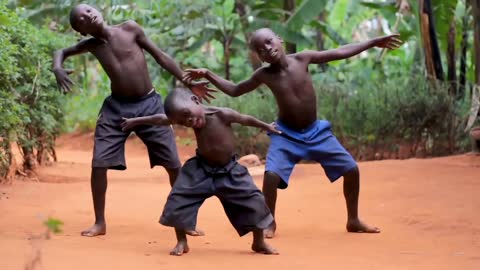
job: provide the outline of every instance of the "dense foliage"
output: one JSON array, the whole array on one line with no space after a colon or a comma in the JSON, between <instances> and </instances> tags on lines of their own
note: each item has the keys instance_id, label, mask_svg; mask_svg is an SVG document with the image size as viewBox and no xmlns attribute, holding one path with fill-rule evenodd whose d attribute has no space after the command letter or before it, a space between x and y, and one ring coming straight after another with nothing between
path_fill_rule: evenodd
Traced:
<instances>
[{"instance_id":1,"label":"dense foliage","mask_svg":"<svg viewBox=\"0 0 480 270\"><path fill-rule=\"evenodd\" d=\"M329 119L332 123L336 134L355 156L361 159L408 157L418 155L441 155L468 150L468 130L474 125L479 106L472 106L480 95L480 88L473 87L475 80L474 34L475 8L470 0L421 1L399 0L277 0L271 1L247 0L105 1L87 1L98 7L109 24L116 24L132 18L143 26L148 36L162 49L175 58L182 67L205 67L235 82L245 79L262 64L247 48L250 32L260 27L270 27L284 39L288 52L310 49L324 50L398 31L405 43L400 49L393 51L371 50L351 59L310 67L317 94L319 117ZM55 91L52 75L48 72L51 50L73 44L80 36L72 31L68 23L68 12L79 1L55 0L48 1L12 0L7 5L20 16L29 20L35 27L3 8L0 18L1 28L0 39L5 48L0 53L1 113L9 118L0 125L2 136L2 164L9 164L8 147L12 141L19 141L24 153L49 147L60 126L64 132L93 130L98 111L104 98L109 94L109 80L95 59L89 54L66 61L66 67L77 70L72 76L76 84L74 93L67 96L63 104L59 107L61 96ZM214 105L227 106L255 116L265 121L275 120L277 110L273 96L267 88L261 89L238 98L230 98L218 92ZM255 152L263 156L269 141L265 135L254 128L235 128L239 138L238 149L241 153ZM150 72L157 90L164 95L176 85L172 76L158 66L151 57L147 56ZM66 110L63 119L60 109Z\"/></svg>"},{"instance_id":2,"label":"dense foliage","mask_svg":"<svg viewBox=\"0 0 480 270\"><path fill-rule=\"evenodd\" d=\"M0 43L3 47L0 51L0 113L1 117L0 126L0 178L5 177L9 174L13 174L17 169L21 171L33 169L36 163L41 163L50 155L54 156L54 141L63 123L62 101L63 97L58 92L54 83L54 78L51 72L51 56L55 48L62 46L64 37L60 36L45 28L40 29L32 25L27 21L18 17L14 12L7 10L4 6L0 6ZM13 163L12 156L12 147L16 142L25 161L24 168L17 168L11 167Z\"/></svg>"}]
</instances>

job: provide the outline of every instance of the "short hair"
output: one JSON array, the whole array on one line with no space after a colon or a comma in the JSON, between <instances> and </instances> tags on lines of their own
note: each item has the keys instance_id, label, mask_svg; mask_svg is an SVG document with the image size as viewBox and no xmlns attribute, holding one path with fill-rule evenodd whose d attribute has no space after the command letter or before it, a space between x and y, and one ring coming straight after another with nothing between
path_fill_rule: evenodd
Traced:
<instances>
[{"instance_id":1,"label":"short hair","mask_svg":"<svg viewBox=\"0 0 480 270\"><path fill-rule=\"evenodd\" d=\"M253 43L256 37L260 31L265 31L265 30L269 31L275 35L276 36L275 32L271 29L266 27L262 28L261 28L254 31L250 36L248 43L250 50L252 50L254 51L255 49L253 45Z\"/></svg>"},{"instance_id":2,"label":"short hair","mask_svg":"<svg viewBox=\"0 0 480 270\"><path fill-rule=\"evenodd\" d=\"M69 21L72 28L74 30L79 33L83 36L86 36L86 34L81 32L80 31L78 28L78 22L76 16L76 12L79 6L83 5L81 4L77 5L71 10L69 17Z\"/></svg>"},{"instance_id":3,"label":"short hair","mask_svg":"<svg viewBox=\"0 0 480 270\"><path fill-rule=\"evenodd\" d=\"M180 109L183 108L187 107L190 102L192 102L192 101L191 97L195 95L188 89L182 88L177 88L169 92L165 99L164 106L165 113L168 117L173 114Z\"/></svg>"}]
</instances>

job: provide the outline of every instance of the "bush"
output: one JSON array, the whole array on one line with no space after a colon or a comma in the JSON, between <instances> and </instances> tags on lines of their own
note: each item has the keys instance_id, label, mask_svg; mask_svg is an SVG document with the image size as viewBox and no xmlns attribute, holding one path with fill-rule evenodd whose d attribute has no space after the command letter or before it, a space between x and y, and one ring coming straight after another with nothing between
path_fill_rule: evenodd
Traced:
<instances>
[{"instance_id":1,"label":"bush","mask_svg":"<svg viewBox=\"0 0 480 270\"><path fill-rule=\"evenodd\" d=\"M38 29L16 15L5 7L0 5L0 42L2 46L0 53L0 114L3 118L0 122L0 178L6 177L12 163L11 146L13 142L18 144L23 156L25 169L32 169L37 162L42 163L49 155L54 156L54 139L58 134L63 118L62 104L64 98L57 90L54 77L51 71L52 54L55 48L61 47L64 41L48 29Z\"/></svg>"}]
</instances>

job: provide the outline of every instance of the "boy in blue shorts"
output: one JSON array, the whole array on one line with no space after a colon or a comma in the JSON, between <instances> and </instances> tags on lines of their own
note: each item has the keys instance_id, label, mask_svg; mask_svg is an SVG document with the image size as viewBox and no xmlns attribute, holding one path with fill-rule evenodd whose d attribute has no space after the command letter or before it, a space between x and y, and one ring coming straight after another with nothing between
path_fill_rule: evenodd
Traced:
<instances>
[{"instance_id":1,"label":"boy in blue shorts","mask_svg":"<svg viewBox=\"0 0 480 270\"><path fill-rule=\"evenodd\" d=\"M325 63L330 61L348 58L368 49L374 47L393 49L398 48L401 43L397 35L393 35L375 38L361 43L347 45L336 49L323 51L303 51L298 53L286 55L282 46L282 41L271 29L263 28L253 32L250 42L250 46L258 55L262 61L271 64L255 71L251 78L236 84L226 80L206 69L199 69L187 70L186 81L204 77L226 94L236 97L249 92L264 84L270 88L276 99L279 110L278 114L277 127L281 134L270 134L271 142L267 157L263 187L263 191L267 204L274 216L277 193L277 188L284 189L288 186L290 175L295 165L302 160L313 160L319 162L324 169L328 178L332 183L343 175L344 181L343 188L346 201L348 216L346 227L347 231L352 232L378 233L380 230L361 221L358 216L358 201L360 184L358 167L352 156L348 153L331 132L330 122L323 120L317 120L316 99L314 87L308 69L309 64ZM266 238L273 238L277 223L273 222L265 232Z\"/></svg>"}]
</instances>

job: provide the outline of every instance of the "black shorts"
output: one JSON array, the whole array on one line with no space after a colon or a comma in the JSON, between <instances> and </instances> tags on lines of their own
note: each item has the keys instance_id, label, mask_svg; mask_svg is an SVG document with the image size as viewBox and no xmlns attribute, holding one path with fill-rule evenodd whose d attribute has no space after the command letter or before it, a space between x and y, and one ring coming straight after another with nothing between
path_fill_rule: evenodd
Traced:
<instances>
[{"instance_id":1,"label":"black shorts","mask_svg":"<svg viewBox=\"0 0 480 270\"><path fill-rule=\"evenodd\" d=\"M94 140L94 145L92 167L97 168L106 168L120 170L126 170L125 153L125 142L131 131L124 132L121 128L122 117L129 118L154 115L164 113L163 105L161 100L161 96L154 91L141 98L133 101L120 100L111 96L107 97L102 105L96 125ZM151 167L158 165L168 168L178 168L182 165L179 160L173 130L170 126L138 126L133 130L136 134L143 142L147 146Z\"/></svg>"},{"instance_id":2,"label":"black shorts","mask_svg":"<svg viewBox=\"0 0 480 270\"><path fill-rule=\"evenodd\" d=\"M196 226L198 211L204 200L212 196L216 196L220 199L229 220L241 237L251 231L258 229L265 229L272 223L273 218L261 192L255 185L251 176L246 168L236 162L236 158L232 158L232 161L224 167L217 168L211 167L205 164L200 157L196 156L188 160L184 165L169 195L160 220L160 224L186 230L195 230Z\"/></svg>"}]
</instances>

